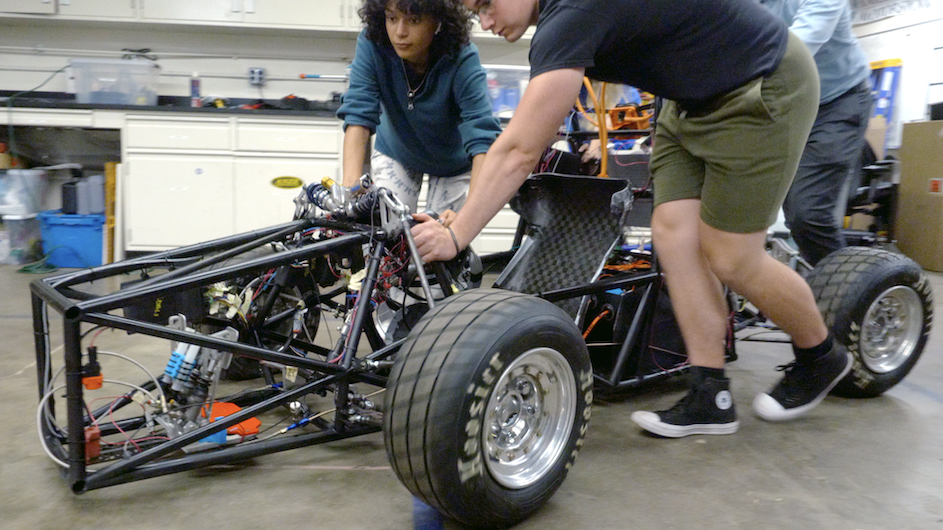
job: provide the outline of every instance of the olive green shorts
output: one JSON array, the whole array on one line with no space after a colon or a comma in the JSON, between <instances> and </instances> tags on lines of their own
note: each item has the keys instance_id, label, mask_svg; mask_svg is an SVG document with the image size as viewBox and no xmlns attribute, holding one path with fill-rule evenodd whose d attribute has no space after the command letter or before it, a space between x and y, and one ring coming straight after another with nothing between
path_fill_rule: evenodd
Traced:
<instances>
[{"instance_id":1,"label":"olive green shorts","mask_svg":"<svg viewBox=\"0 0 943 530\"><path fill-rule=\"evenodd\" d=\"M757 79L714 99L698 111L686 111L673 101L666 101L659 114L650 163L654 184L655 205L675 200L697 198L701 200L700 216L705 223L724 232L751 233L765 230L774 223L794 176L817 111L819 100L819 81L815 63L806 46L790 32L786 53L777 69L767 77Z\"/></svg>"}]
</instances>

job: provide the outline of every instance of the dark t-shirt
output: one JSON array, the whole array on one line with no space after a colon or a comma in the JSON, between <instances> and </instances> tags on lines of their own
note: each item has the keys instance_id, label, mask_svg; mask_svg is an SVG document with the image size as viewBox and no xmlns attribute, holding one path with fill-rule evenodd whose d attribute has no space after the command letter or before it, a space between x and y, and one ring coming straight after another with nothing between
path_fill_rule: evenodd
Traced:
<instances>
[{"instance_id":1,"label":"dark t-shirt","mask_svg":"<svg viewBox=\"0 0 943 530\"><path fill-rule=\"evenodd\" d=\"M532 77L548 71L566 68L584 68L587 76L596 80L626 84L692 107L775 70L784 55L788 36L786 24L753 0L541 0L537 29L532 40L529 55Z\"/></svg>"}]
</instances>

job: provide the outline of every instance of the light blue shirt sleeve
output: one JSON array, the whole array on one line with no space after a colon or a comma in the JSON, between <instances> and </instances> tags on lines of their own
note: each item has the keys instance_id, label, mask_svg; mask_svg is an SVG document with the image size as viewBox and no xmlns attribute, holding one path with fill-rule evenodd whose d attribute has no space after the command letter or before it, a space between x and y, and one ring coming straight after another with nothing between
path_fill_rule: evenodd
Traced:
<instances>
[{"instance_id":1,"label":"light blue shirt sleeve","mask_svg":"<svg viewBox=\"0 0 943 530\"><path fill-rule=\"evenodd\" d=\"M790 30L800 38L814 55L831 39L835 33L843 11L848 5L848 0L804 0L799 5L790 26Z\"/></svg>"},{"instance_id":2,"label":"light blue shirt sleeve","mask_svg":"<svg viewBox=\"0 0 943 530\"><path fill-rule=\"evenodd\" d=\"M870 65L852 29L852 14L849 0L760 0L760 2L787 23L791 31L805 43L812 53L817 64L821 85L821 102L826 104L866 80L870 78Z\"/></svg>"}]
</instances>

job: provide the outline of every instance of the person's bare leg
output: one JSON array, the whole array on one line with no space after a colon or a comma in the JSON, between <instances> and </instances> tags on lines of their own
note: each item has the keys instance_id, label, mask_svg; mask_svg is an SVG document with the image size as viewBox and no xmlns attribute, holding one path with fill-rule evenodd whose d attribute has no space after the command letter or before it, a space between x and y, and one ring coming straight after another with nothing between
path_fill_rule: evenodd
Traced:
<instances>
[{"instance_id":1,"label":"person's bare leg","mask_svg":"<svg viewBox=\"0 0 943 530\"><path fill-rule=\"evenodd\" d=\"M700 231L700 200L688 199L668 202L657 206L653 214L653 240L664 271L675 315L682 333L691 365L690 371L691 389L688 395L669 409L661 412L636 411L630 416L634 422L649 432L666 437L679 437L697 434L731 434L737 432L739 425L728 381L723 370L728 311L721 285L710 269L705 255L701 252Z\"/></svg>"},{"instance_id":2,"label":"person's bare leg","mask_svg":"<svg viewBox=\"0 0 943 530\"><path fill-rule=\"evenodd\" d=\"M655 208L652 221L653 239L660 264L664 271L672 304L692 365L719 368L724 366L727 308L723 298L722 286L710 269L705 256L701 250L700 233L700 201L695 198L664 203Z\"/></svg>"},{"instance_id":3,"label":"person's bare leg","mask_svg":"<svg viewBox=\"0 0 943 530\"><path fill-rule=\"evenodd\" d=\"M765 249L766 231L744 234L724 232L701 222L700 237L703 250L711 268L721 281L739 294L745 297L790 336L798 348L809 348L820 344L827 338L828 330L818 309L810 287L799 274L767 254Z\"/></svg>"},{"instance_id":4,"label":"person's bare leg","mask_svg":"<svg viewBox=\"0 0 943 530\"><path fill-rule=\"evenodd\" d=\"M701 223L701 244L708 262L717 276L736 292L744 296L792 337L796 361L785 366L782 379L768 392L758 394L753 402L753 409L759 417L769 421L779 421L797 418L817 406L834 386L848 373L852 365L851 357L840 343L829 338L828 330L819 312L810 288L796 272L767 254L765 250L766 233L736 234L721 231Z\"/></svg>"}]
</instances>

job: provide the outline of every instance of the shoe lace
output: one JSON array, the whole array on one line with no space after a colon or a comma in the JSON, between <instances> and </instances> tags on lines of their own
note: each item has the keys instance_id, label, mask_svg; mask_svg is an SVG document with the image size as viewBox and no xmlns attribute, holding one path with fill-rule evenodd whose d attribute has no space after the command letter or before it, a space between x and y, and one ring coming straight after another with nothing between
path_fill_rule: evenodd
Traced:
<instances>
[{"instance_id":1,"label":"shoe lace","mask_svg":"<svg viewBox=\"0 0 943 530\"><path fill-rule=\"evenodd\" d=\"M782 365L777 366L776 369L778 371L784 372L788 374L792 371L796 364L796 360L794 360L790 362Z\"/></svg>"},{"instance_id":2,"label":"shoe lace","mask_svg":"<svg viewBox=\"0 0 943 530\"><path fill-rule=\"evenodd\" d=\"M798 386L801 387L808 386L810 365L793 360L792 362L778 366L776 370L784 373L783 377L779 386L790 388Z\"/></svg>"}]
</instances>

